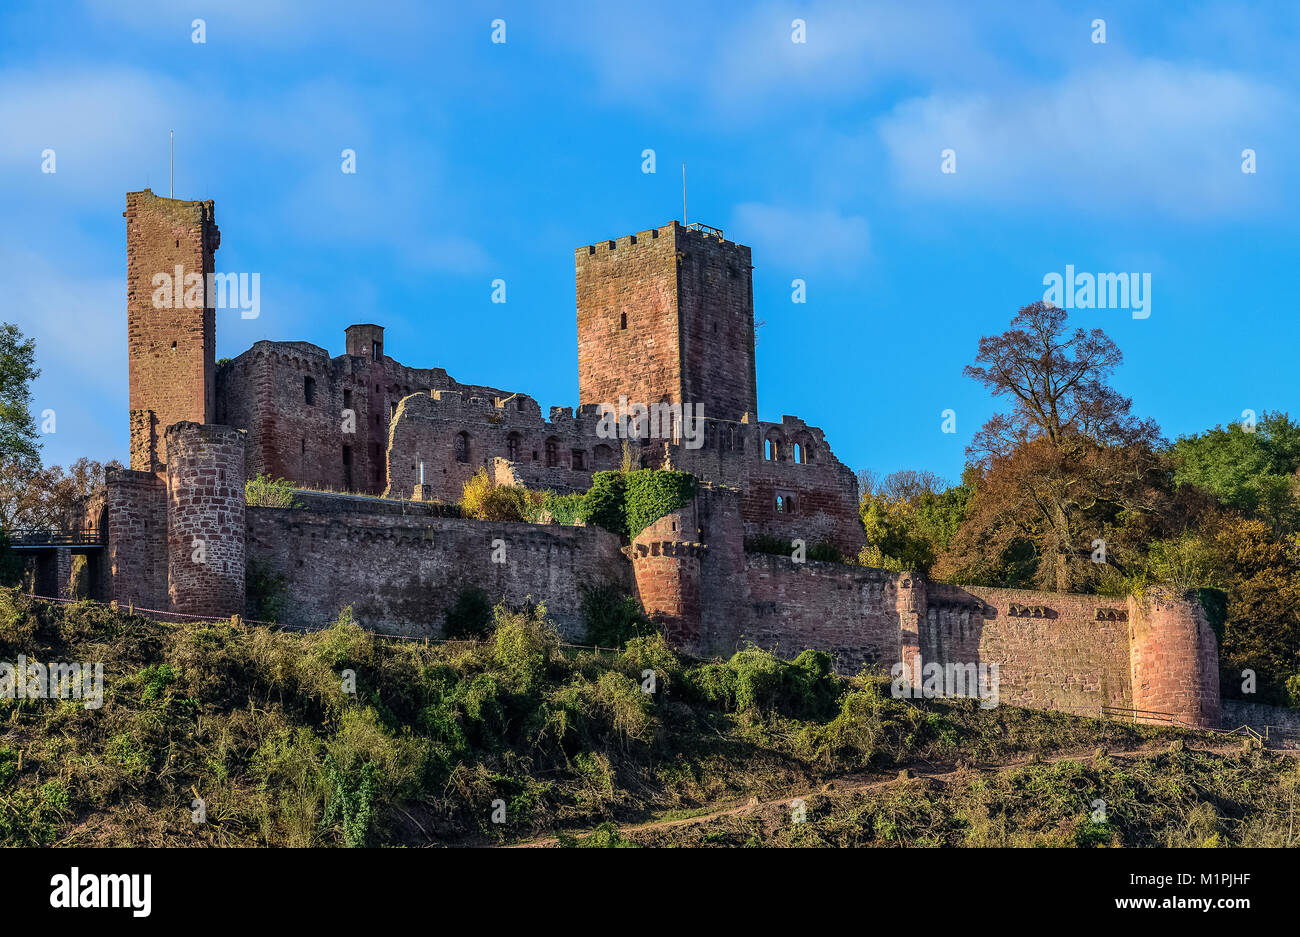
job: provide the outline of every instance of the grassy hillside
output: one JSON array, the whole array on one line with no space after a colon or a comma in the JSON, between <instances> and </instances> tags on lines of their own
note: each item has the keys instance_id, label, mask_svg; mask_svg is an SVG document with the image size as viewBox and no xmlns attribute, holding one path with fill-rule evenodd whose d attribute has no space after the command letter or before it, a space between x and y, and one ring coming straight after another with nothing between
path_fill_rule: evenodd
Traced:
<instances>
[{"instance_id":1,"label":"grassy hillside","mask_svg":"<svg viewBox=\"0 0 1300 937\"><path fill-rule=\"evenodd\" d=\"M428 645L375 638L344 618L332 628L309 636L216 624L166 624L89 605L51 606L0 591L0 661L103 662L105 704L96 710L68 701L0 699L0 845L419 845L512 843L550 836L564 844L805 845L1163 844L1168 838L1224 844L1285 841L1294 798L1296 761L1213 738L1231 751L1200 753L1204 736L968 702L893 701L881 678L839 679L825 654L806 652L790 663L751 647L723 663L682 660L657 637L636 639L621 656L567 655L540 610L497 612L496 630L486 642ZM770 803L807 793L805 822L790 823L788 804ZM903 767L940 776L884 783ZM1111 808L1106 823L1093 822L1091 803L1100 796ZM721 805L753 801L758 807L716 816ZM195 798L202 798L206 823L191 820ZM662 820L702 814L707 818L665 827ZM1145 746L1156 751L1136 758L1117 754ZM647 670L653 672L654 693L642 692Z\"/></svg>"}]
</instances>

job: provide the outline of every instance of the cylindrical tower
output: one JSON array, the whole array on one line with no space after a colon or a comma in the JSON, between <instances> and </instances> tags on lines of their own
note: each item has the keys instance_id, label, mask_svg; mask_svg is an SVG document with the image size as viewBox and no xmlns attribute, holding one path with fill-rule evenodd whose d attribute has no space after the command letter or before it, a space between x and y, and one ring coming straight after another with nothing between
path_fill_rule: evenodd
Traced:
<instances>
[{"instance_id":1,"label":"cylindrical tower","mask_svg":"<svg viewBox=\"0 0 1300 937\"><path fill-rule=\"evenodd\" d=\"M681 509L671 512L649 526L632 541L631 550L638 593L646 613L659 620L670 643L691 653L699 652L702 612L701 589L701 558L706 548L698 539L699 535L696 502L692 502Z\"/></svg>"},{"instance_id":2,"label":"cylindrical tower","mask_svg":"<svg viewBox=\"0 0 1300 937\"><path fill-rule=\"evenodd\" d=\"M243 613L245 594L245 431L223 426L182 421L167 428L165 435L167 458L168 586L172 612L219 617Z\"/></svg>"},{"instance_id":3,"label":"cylindrical tower","mask_svg":"<svg viewBox=\"0 0 1300 937\"><path fill-rule=\"evenodd\" d=\"M1134 709L1172 715L1180 722L1196 727L1213 728L1218 726L1220 708L1217 640L1198 601L1174 597L1166 591L1155 590L1139 598L1129 597L1130 641L1130 668Z\"/></svg>"}]
</instances>

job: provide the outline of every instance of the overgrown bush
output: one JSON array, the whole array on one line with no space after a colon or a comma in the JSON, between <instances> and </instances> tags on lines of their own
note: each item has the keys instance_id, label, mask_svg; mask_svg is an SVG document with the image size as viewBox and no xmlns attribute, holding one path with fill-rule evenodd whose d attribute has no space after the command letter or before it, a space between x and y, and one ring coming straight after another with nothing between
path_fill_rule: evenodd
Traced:
<instances>
[{"instance_id":1,"label":"overgrown bush","mask_svg":"<svg viewBox=\"0 0 1300 937\"><path fill-rule=\"evenodd\" d=\"M744 548L745 552L793 557L795 549L790 539L768 534L756 534L744 538ZM808 561L856 564L856 560L844 556L835 545L827 541L819 541L805 546L804 559Z\"/></svg>"},{"instance_id":2,"label":"overgrown bush","mask_svg":"<svg viewBox=\"0 0 1300 937\"><path fill-rule=\"evenodd\" d=\"M463 517L492 521L522 521L535 520L540 512L544 495L521 486L499 485L490 477L485 469L480 469L465 483L459 504Z\"/></svg>"},{"instance_id":3,"label":"overgrown bush","mask_svg":"<svg viewBox=\"0 0 1300 937\"><path fill-rule=\"evenodd\" d=\"M697 495L697 483L695 477L690 473L661 469L643 469L627 474L626 507L627 535L633 538L649 525L665 515L686 505Z\"/></svg>"},{"instance_id":4,"label":"overgrown bush","mask_svg":"<svg viewBox=\"0 0 1300 937\"><path fill-rule=\"evenodd\" d=\"M585 497L581 494L573 494L561 495L548 491L544 496L541 505L542 510L550 514L556 523L567 526L572 526L581 521L586 522L585 509Z\"/></svg>"},{"instance_id":5,"label":"overgrown bush","mask_svg":"<svg viewBox=\"0 0 1300 937\"><path fill-rule=\"evenodd\" d=\"M302 509L306 506L296 500L294 486L283 478L274 479L260 472L256 477L245 482L245 495L247 506L289 509Z\"/></svg>"},{"instance_id":6,"label":"overgrown bush","mask_svg":"<svg viewBox=\"0 0 1300 937\"><path fill-rule=\"evenodd\" d=\"M458 594L455 603L446 612L443 629L444 637L451 638L480 639L486 637L492 630L494 618L493 605L487 594L480 588L472 586L461 590Z\"/></svg>"},{"instance_id":7,"label":"overgrown bush","mask_svg":"<svg viewBox=\"0 0 1300 937\"><path fill-rule=\"evenodd\" d=\"M699 696L754 721L778 715L794 718L822 718L828 716L841 689L840 681L833 674L831 657L828 653L808 650L803 652L793 661L781 660L769 652L751 644L734 654L728 661L705 664L689 673L688 677Z\"/></svg>"},{"instance_id":8,"label":"overgrown bush","mask_svg":"<svg viewBox=\"0 0 1300 937\"><path fill-rule=\"evenodd\" d=\"M627 473L620 471L601 471L594 473L591 486L584 498L584 511L588 522L617 534L627 535L626 499Z\"/></svg>"},{"instance_id":9,"label":"overgrown bush","mask_svg":"<svg viewBox=\"0 0 1300 937\"><path fill-rule=\"evenodd\" d=\"M633 638L647 636L656 632L655 626L645 614L640 603L635 597L627 595L611 583L606 582L596 585L583 585L581 592L581 607L586 630L586 643L606 647L620 647Z\"/></svg>"}]
</instances>

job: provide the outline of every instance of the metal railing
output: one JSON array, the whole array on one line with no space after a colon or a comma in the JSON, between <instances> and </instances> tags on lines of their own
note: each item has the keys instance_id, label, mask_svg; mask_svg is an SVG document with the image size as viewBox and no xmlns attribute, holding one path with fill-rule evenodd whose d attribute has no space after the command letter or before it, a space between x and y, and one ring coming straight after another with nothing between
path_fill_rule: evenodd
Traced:
<instances>
[{"instance_id":1,"label":"metal railing","mask_svg":"<svg viewBox=\"0 0 1300 937\"><path fill-rule=\"evenodd\" d=\"M713 236L723 240L723 233L722 229L714 227L699 222L695 222L685 225L687 229L701 233L707 236Z\"/></svg>"},{"instance_id":2,"label":"metal railing","mask_svg":"<svg viewBox=\"0 0 1300 937\"><path fill-rule=\"evenodd\" d=\"M1098 718L1120 718L1134 723L1153 724L1164 724L1177 727L1182 724L1177 719L1175 715L1171 713L1105 705L1100 705L1098 709Z\"/></svg>"},{"instance_id":3,"label":"metal railing","mask_svg":"<svg viewBox=\"0 0 1300 937\"><path fill-rule=\"evenodd\" d=\"M9 533L8 538L11 547L85 546L102 545L105 541L104 531L97 526L77 528L17 529Z\"/></svg>"}]
</instances>

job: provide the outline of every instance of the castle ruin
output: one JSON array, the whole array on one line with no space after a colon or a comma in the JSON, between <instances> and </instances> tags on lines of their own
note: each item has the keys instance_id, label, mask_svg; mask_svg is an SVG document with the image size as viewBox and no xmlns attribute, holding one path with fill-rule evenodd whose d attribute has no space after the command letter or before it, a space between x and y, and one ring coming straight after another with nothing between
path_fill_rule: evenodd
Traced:
<instances>
[{"instance_id":1,"label":"castle ruin","mask_svg":"<svg viewBox=\"0 0 1300 937\"><path fill-rule=\"evenodd\" d=\"M582 634L580 595L584 586L611 583L637 596L675 644L697 655L727 654L748 640L787 656L807 648L831 651L841 672L911 662L999 664L1005 703L1095 713L1101 705L1158 711L1195 726L1218 721L1217 643L1198 604L1164 594L1124 600L935 584L920 576L745 551L747 537L823 542L852 557L864 545L855 475L836 458L821 430L791 416L769 423L758 419L751 250L704 226L669 225L576 249L579 405L542 410L527 394L455 381L444 369L407 367L390 356L380 324L350 324L338 357L311 343L261 341L229 362L215 360L215 307L208 282L221 241L212 202L164 199L147 190L127 194L130 468L110 475L104 511L108 545L99 589L119 602L181 614L224 616L246 613L246 582L270 579L284 592L283 624L323 627L347 605L367 628L434 637L459 590L472 585L508 602L543 599L559 630L577 640ZM576 493L590 488L593 472L620 466L623 441L597 432L606 408L622 399L674 413L666 433L627 440L635 465L690 471L701 483L698 497L626 541L600 528L465 520L446 508L480 468L502 482ZM261 473L302 485L300 511L247 506L243 483ZM154 302L155 276L178 269L202 275L202 302L179 308ZM689 446L676 419L688 404L703 411L702 434ZM504 563L489 559L496 541L505 544Z\"/></svg>"}]
</instances>

